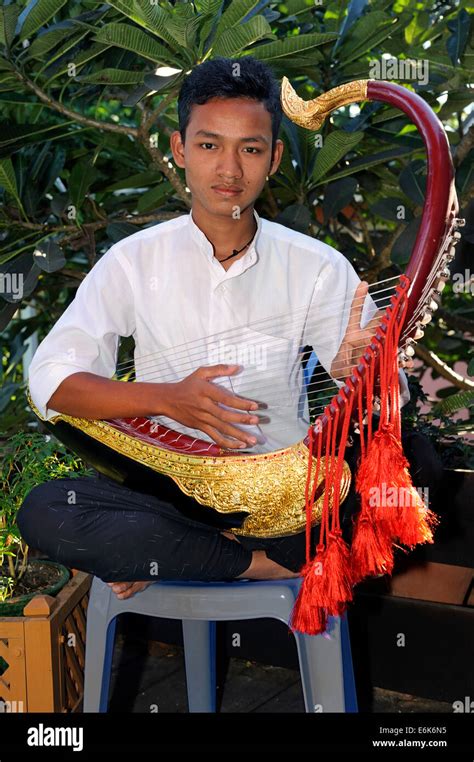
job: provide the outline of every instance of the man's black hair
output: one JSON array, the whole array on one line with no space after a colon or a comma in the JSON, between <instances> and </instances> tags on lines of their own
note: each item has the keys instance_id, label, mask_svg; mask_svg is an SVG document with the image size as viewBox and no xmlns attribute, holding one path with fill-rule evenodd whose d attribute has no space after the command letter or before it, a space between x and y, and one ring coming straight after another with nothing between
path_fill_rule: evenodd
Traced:
<instances>
[{"instance_id":1,"label":"man's black hair","mask_svg":"<svg viewBox=\"0 0 474 762\"><path fill-rule=\"evenodd\" d=\"M216 97L227 98L240 98L245 97L262 102L271 116L272 124L272 155L278 135L283 112L280 101L280 86L269 66L250 56L234 59L217 57L196 66L182 84L178 98L178 114L181 139L184 145L186 129L190 121L192 105L204 105L209 100Z\"/></svg>"}]
</instances>

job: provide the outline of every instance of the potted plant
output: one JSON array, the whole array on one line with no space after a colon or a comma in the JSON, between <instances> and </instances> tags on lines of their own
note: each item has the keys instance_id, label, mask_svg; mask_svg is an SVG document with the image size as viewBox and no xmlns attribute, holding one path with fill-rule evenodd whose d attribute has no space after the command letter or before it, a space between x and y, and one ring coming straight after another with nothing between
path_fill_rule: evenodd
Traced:
<instances>
[{"instance_id":1,"label":"potted plant","mask_svg":"<svg viewBox=\"0 0 474 762\"><path fill-rule=\"evenodd\" d=\"M90 576L43 558L35 558L20 534L16 521L17 512L26 496L36 484L56 478L90 474L78 457L70 453L50 437L38 432L21 431L9 437L0 434L1 463L0 468L0 702L2 711L77 711L81 708L83 679L85 640L85 624Z\"/></svg>"}]
</instances>

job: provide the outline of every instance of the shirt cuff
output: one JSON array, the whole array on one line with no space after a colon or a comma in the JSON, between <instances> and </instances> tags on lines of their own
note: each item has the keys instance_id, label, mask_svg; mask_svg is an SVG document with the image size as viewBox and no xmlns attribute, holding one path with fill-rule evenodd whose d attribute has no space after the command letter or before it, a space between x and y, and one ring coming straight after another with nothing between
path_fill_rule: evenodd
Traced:
<instances>
[{"instance_id":1,"label":"shirt cuff","mask_svg":"<svg viewBox=\"0 0 474 762\"><path fill-rule=\"evenodd\" d=\"M62 382L71 375L78 372L87 372L85 368L77 366L54 364L54 366L48 368L42 367L39 373L29 380L29 390L31 398L39 413L42 420L48 421L62 414L52 409L47 407L47 403Z\"/></svg>"}]
</instances>

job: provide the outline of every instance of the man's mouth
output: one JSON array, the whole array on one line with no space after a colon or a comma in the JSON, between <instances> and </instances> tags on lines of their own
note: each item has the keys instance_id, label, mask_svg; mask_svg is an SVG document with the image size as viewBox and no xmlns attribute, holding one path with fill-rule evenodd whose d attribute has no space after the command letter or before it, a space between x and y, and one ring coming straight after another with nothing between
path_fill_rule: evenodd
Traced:
<instances>
[{"instance_id":1,"label":"man's mouth","mask_svg":"<svg viewBox=\"0 0 474 762\"><path fill-rule=\"evenodd\" d=\"M213 186L213 190L220 195L224 196L229 197L237 195L243 191L236 186Z\"/></svg>"}]
</instances>

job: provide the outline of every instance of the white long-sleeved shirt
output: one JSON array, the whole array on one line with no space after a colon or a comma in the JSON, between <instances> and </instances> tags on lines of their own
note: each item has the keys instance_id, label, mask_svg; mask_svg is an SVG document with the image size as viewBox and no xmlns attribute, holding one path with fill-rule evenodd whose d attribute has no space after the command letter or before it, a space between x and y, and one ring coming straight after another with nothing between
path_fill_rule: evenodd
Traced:
<instances>
[{"instance_id":1,"label":"white long-sleeved shirt","mask_svg":"<svg viewBox=\"0 0 474 762\"><path fill-rule=\"evenodd\" d=\"M32 399L45 421L59 414L46 405L63 380L73 373L85 371L109 378L122 376L116 365L119 337L134 336L136 381L177 382L201 366L237 362L243 370L237 375L215 380L238 395L267 403L260 425L242 427L258 436L253 451L262 452L288 446L305 436L309 423L300 352L305 345L312 346L322 367L328 372L344 335L355 290L360 280L348 260L329 245L259 216L254 209L258 229L246 253L226 270L213 255L212 245L194 221L192 212L133 234L113 245L97 262L78 287L75 298L38 347L29 369L29 388ZM160 415L154 419L176 430L210 441L211 437ZM314 388L322 396L321 406L328 403L335 390L317 377ZM365 301L361 325L367 324L376 307L369 296ZM400 371L402 405L410 398L405 375Z\"/></svg>"}]
</instances>

